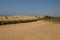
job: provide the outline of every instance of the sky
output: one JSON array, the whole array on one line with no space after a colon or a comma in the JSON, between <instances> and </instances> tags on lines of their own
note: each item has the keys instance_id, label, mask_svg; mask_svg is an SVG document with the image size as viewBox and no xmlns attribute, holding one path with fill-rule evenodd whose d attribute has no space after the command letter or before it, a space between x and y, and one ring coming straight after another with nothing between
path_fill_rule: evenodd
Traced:
<instances>
[{"instance_id":1,"label":"sky","mask_svg":"<svg viewBox=\"0 0 60 40\"><path fill-rule=\"evenodd\" d=\"M60 16L60 0L0 0L0 15L43 15L56 16Z\"/></svg>"}]
</instances>

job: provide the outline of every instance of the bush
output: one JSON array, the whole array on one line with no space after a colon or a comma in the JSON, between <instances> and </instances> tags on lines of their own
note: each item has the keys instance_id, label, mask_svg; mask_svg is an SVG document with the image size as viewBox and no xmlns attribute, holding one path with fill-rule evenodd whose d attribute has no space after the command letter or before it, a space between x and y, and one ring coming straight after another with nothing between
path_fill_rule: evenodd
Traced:
<instances>
[{"instance_id":1,"label":"bush","mask_svg":"<svg viewBox=\"0 0 60 40\"><path fill-rule=\"evenodd\" d=\"M24 23L36 21L39 19L33 19L31 20L12 20L4 21L0 21L0 25L12 24L20 23Z\"/></svg>"},{"instance_id":2,"label":"bush","mask_svg":"<svg viewBox=\"0 0 60 40\"><path fill-rule=\"evenodd\" d=\"M53 17L49 16L45 16L44 19L51 19Z\"/></svg>"}]
</instances>

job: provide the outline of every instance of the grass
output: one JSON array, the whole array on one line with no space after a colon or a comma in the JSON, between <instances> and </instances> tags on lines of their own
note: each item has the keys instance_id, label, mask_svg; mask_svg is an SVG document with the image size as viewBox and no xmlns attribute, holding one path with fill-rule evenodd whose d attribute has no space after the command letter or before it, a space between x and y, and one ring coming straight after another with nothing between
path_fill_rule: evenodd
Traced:
<instances>
[{"instance_id":1,"label":"grass","mask_svg":"<svg viewBox=\"0 0 60 40\"><path fill-rule=\"evenodd\" d=\"M42 20L49 21L55 23L60 23L60 18L53 18L51 19L44 19Z\"/></svg>"},{"instance_id":2,"label":"grass","mask_svg":"<svg viewBox=\"0 0 60 40\"><path fill-rule=\"evenodd\" d=\"M0 21L0 25L12 24L21 23L33 22L35 21L42 20L49 21L55 23L60 23L60 17L57 17L53 18L49 16L45 16L45 18L43 18L31 19L27 20L29 19L25 20L10 20L4 21ZM6 16L6 18L7 18L7 17Z\"/></svg>"}]
</instances>

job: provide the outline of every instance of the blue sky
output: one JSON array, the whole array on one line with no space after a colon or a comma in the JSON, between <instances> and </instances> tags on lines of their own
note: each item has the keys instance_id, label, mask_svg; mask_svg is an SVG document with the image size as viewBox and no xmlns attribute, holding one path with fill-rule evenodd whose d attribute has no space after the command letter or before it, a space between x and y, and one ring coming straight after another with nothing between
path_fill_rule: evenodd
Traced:
<instances>
[{"instance_id":1,"label":"blue sky","mask_svg":"<svg viewBox=\"0 0 60 40\"><path fill-rule=\"evenodd\" d=\"M38 15L47 15L56 16L60 16L60 0L0 0L0 15L33 15L37 14Z\"/></svg>"}]
</instances>

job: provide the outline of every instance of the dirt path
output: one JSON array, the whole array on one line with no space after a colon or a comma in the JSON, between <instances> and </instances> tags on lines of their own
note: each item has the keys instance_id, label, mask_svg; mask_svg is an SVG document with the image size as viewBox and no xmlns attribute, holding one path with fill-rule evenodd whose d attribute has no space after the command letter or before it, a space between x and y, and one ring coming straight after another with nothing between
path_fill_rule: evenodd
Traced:
<instances>
[{"instance_id":1,"label":"dirt path","mask_svg":"<svg viewBox=\"0 0 60 40\"><path fill-rule=\"evenodd\" d=\"M37 21L37 22L26 23L14 24L8 25L0 26L0 40L60 40L60 24L54 24L50 22L41 21Z\"/></svg>"}]
</instances>

